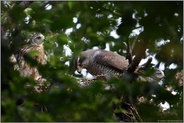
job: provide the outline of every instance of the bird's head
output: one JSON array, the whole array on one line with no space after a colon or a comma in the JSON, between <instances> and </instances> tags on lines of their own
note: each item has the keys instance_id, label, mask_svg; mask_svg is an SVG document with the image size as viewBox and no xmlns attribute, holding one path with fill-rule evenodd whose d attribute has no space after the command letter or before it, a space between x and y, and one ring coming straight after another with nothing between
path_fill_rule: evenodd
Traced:
<instances>
[{"instance_id":1,"label":"bird's head","mask_svg":"<svg viewBox=\"0 0 184 123\"><path fill-rule=\"evenodd\" d=\"M158 69L156 69L153 75L154 78L158 80L162 80L165 76L164 72L162 70Z\"/></svg>"},{"instance_id":2,"label":"bird's head","mask_svg":"<svg viewBox=\"0 0 184 123\"><path fill-rule=\"evenodd\" d=\"M81 73L82 69L85 68L85 63L84 65L86 58L83 56L78 56L76 57L75 58L74 63L75 71L76 69L78 73Z\"/></svg>"},{"instance_id":3,"label":"bird's head","mask_svg":"<svg viewBox=\"0 0 184 123\"><path fill-rule=\"evenodd\" d=\"M90 65L89 62L90 58L93 57L94 54L97 50L98 52L98 49L91 49L81 52L81 54L77 57L75 58L74 63L75 71L76 69L78 73L82 73L81 72L84 67L86 69L92 66L88 66Z\"/></svg>"},{"instance_id":4,"label":"bird's head","mask_svg":"<svg viewBox=\"0 0 184 123\"><path fill-rule=\"evenodd\" d=\"M28 43L35 45L39 45L43 44L44 40L45 42L45 37L40 33L34 33L29 40Z\"/></svg>"},{"instance_id":5,"label":"bird's head","mask_svg":"<svg viewBox=\"0 0 184 123\"><path fill-rule=\"evenodd\" d=\"M74 63L75 71L76 69L78 73L82 73L81 72L84 67L83 62L84 62L86 58L84 57L79 57L79 56L74 59Z\"/></svg>"},{"instance_id":6,"label":"bird's head","mask_svg":"<svg viewBox=\"0 0 184 123\"><path fill-rule=\"evenodd\" d=\"M150 78L155 79L153 80L158 80L159 81L165 78L165 75L163 71L157 68L152 68L153 72L152 70L153 74L152 72ZM138 66L134 72L135 74L140 75L144 75L146 71L145 68L145 66Z\"/></svg>"}]
</instances>

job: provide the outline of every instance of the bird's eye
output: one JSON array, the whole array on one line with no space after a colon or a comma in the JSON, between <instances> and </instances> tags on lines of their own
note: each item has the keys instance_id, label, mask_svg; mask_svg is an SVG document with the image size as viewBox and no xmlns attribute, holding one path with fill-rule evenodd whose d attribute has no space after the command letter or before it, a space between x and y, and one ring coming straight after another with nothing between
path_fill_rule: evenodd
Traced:
<instances>
[{"instance_id":1,"label":"bird's eye","mask_svg":"<svg viewBox=\"0 0 184 123\"><path fill-rule=\"evenodd\" d=\"M41 37L39 36L35 39L41 39Z\"/></svg>"}]
</instances>

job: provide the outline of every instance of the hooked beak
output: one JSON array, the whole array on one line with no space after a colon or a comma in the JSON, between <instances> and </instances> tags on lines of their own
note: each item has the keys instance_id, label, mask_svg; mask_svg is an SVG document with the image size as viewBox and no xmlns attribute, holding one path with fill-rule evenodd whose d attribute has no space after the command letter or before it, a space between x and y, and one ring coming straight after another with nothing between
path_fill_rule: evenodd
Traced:
<instances>
[{"instance_id":1,"label":"hooked beak","mask_svg":"<svg viewBox=\"0 0 184 123\"><path fill-rule=\"evenodd\" d=\"M80 61L79 63L80 58L79 57L75 57L74 62L74 66L76 71L77 71L80 75L83 68L81 65Z\"/></svg>"},{"instance_id":2,"label":"hooked beak","mask_svg":"<svg viewBox=\"0 0 184 123\"><path fill-rule=\"evenodd\" d=\"M83 68L79 66L77 66L77 71L80 75Z\"/></svg>"}]
</instances>

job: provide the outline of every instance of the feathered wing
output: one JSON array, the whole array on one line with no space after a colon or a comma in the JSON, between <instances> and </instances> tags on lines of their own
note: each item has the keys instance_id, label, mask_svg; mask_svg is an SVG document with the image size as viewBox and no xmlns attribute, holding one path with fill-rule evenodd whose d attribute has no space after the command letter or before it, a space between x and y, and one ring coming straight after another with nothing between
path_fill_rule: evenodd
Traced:
<instances>
[{"instance_id":1,"label":"feathered wing","mask_svg":"<svg viewBox=\"0 0 184 123\"><path fill-rule=\"evenodd\" d=\"M40 46L33 45L30 45L23 47L20 52L22 52L21 58L22 57L24 57L23 60L25 57L26 56L27 56L35 60L41 64L43 65L47 63L47 60L46 55L44 51L44 49L42 45Z\"/></svg>"},{"instance_id":2,"label":"feathered wing","mask_svg":"<svg viewBox=\"0 0 184 123\"><path fill-rule=\"evenodd\" d=\"M50 84L48 82L48 86L46 84L45 86L46 79L42 78L42 77L39 73L38 68L35 66L37 63L37 62L44 65L47 63L47 57L44 50L43 41L45 41L45 37L41 34L40 33L36 34L36 33L32 35L27 43L27 44L22 47L9 58L10 60L14 65L14 70L15 70L19 71L21 76L24 77L31 77L35 80L36 84L34 87L34 90L37 92L42 92L44 88L47 88ZM33 63L35 63L35 65L32 64ZM29 85L29 83L26 84ZM36 62L34 61L38 61Z\"/></svg>"},{"instance_id":3,"label":"feathered wing","mask_svg":"<svg viewBox=\"0 0 184 123\"><path fill-rule=\"evenodd\" d=\"M95 52L93 56L94 56L95 61L100 64L102 64L106 66L110 67L116 70L121 71L123 72L128 66L129 62L128 64L128 60L125 59L125 57L121 56L118 54L113 52L102 50L100 51Z\"/></svg>"},{"instance_id":4,"label":"feathered wing","mask_svg":"<svg viewBox=\"0 0 184 123\"><path fill-rule=\"evenodd\" d=\"M21 48L14 54L10 57L10 63L11 61L14 65L14 70L18 70L19 71L21 76L24 77L32 77L36 80L38 80L41 76L38 71L37 67L35 67L31 66L29 62L28 61L30 60L25 58L30 58L35 60L39 63L43 65L47 63L46 54L45 56L43 45L38 46L36 45L26 45Z\"/></svg>"}]
</instances>

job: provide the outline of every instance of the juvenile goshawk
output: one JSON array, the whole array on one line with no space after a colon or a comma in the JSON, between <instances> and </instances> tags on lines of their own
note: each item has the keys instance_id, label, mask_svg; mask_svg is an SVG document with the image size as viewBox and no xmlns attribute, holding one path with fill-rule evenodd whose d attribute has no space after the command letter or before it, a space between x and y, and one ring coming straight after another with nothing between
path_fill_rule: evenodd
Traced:
<instances>
[{"instance_id":1,"label":"juvenile goshawk","mask_svg":"<svg viewBox=\"0 0 184 123\"><path fill-rule=\"evenodd\" d=\"M82 52L80 57L76 57L74 63L76 65L74 65L78 72L80 73L83 68L87 69L87 71L98 79L104 80L108 80L107 81L113 76L121 76L126 69L129 63L128 64L128 60L124 59L126 58L116 53L109 51L97 49L90 49Z\"/></svg>"},{"instance_id":2,"label":"juvenile goshawk","mask_svg":"<svg viewBox=\"0 0 184 123\"><path fill-rule=\"evenodd\" d=\"M148 76L143 75L147 72L145 72L146 70L145 71L144 66L138 66L134 72L137 76L138 75L137 81L138 79L138 81L147 82L151 82L149 83L157 82L157 83L165 77L165 75L163 71L157 68L153 67L150 69L154 70L151 72L153 73Z\"/></svg>"},{"instance_id":3,"label":"juvenile goshawk","mask_svg":"<svg viewBox=\"0 0 184 123\"><path fill-rule=\"evenodd\" d=\"M45 37L40 33L35 33L28 39L27 44L22 47L15 53L10 57L10 63L11 61L14 65L14 70L16 70L20 72L20 76L25 77L31 77L39 83L36 84L38 85L34 87L37 92L39 92L38 88L37 90L39 84L43 83L43 81L45 81L39 73L39 72L36 66L31 66L26 60L28 57L35 60L39 63L43 65L45 65L47 62L47 57L44 51L44 47L43 44L45 40Z\"/></svg>"}]
</instances>

